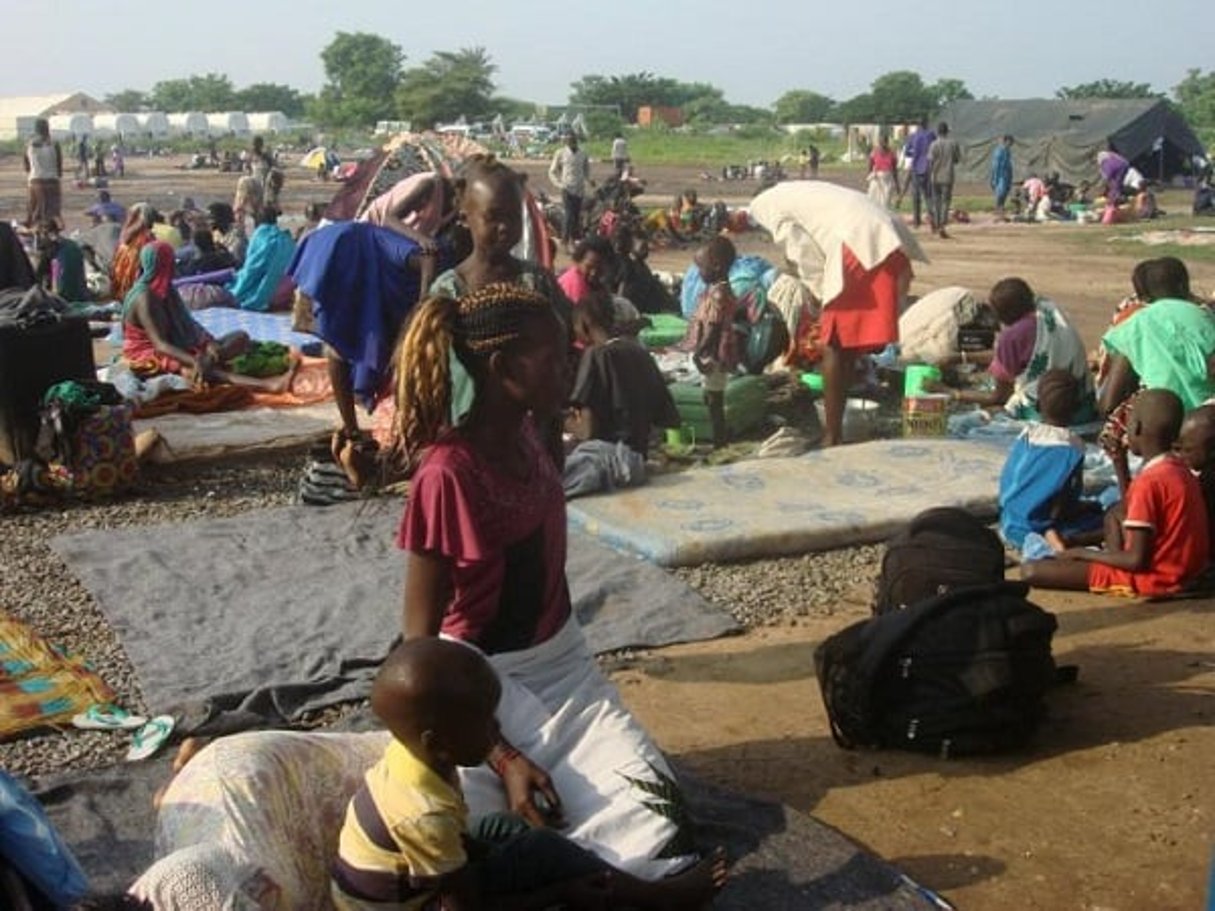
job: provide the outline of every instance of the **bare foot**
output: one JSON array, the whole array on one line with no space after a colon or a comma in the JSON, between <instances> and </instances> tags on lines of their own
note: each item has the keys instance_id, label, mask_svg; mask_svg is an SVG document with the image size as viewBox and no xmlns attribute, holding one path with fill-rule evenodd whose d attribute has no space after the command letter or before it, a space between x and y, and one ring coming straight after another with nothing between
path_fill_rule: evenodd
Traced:
<instances>
[{"instance_id":1,"label":"bare foot","mask_svg":"<svg viewBox=\"0 0 1215 911\"><path fill-rule=\"evenodd\" d=\"M653 900L647 904L654 908L670 909L674 911L698 911L708 905L727 882L728 872L724 848L718 847L705 858L693 866L675 875L653 883Z\"/></svg>"},{"instance_id":2,"label":"bare foot","mask_svg":"<svg viewBox=\"0 0 1215 911\"><path fill-rule=\"evenodd\" d=\"M278 378L269 391L277 393L285 393L290 391L292 384L301 364L300 358L292 356L289 360L288 370Z\"/></svg>"}]
</instances>

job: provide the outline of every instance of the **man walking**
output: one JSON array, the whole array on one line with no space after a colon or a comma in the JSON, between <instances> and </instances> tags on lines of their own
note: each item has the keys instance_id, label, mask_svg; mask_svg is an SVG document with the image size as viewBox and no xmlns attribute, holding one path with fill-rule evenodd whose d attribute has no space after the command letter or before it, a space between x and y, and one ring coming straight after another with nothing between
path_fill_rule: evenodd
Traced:
<instances>
[{"instance_id":1,"label":"man walking","mask_svg":"<svg viewBox=\"0 0 1215 911\"><path fill-rule=\"evenodd\" d=\"M589 178L589 160L585 152L580 149L576 135L572 133L568 136L566 146L555 153L549 169L549 177L553 184L561 190L565 216L562 237L568 252L576 241L581 238L581 210Z\"/></svg>"},{"instance_id":2,"label":"man walking","mask_svg":"<svg viewBox=\"0 0 1215 911\"><path fill-rule=\"evenodd\" d=\"M993 151L992 158L990 182L994 197L996 217L1001 221L1006 221L1005 204L1013 183L1013 166L1011 150L1014 140L1011 135L1005 134Z\"/></svg>"},{"instance_id":3,"label":"man walking","mask_svg":"<svg viewBox=\"0 0 1215 911\"><path fill-rule=\"evenodd\" d=\"M949 129L947 123L941 122L937 128L937 137L929 148L928 159L932 185L933 226L941 238L949 238L946 229L950 212L956 165L960 160L961 155L958 143L949 136Z\"/></svg>"},{"instance_id":4,"label":"man walking","mask_svg":"<svg viewBox=\"0 0 1215 911\"><path fill-rule=\"evenodd\" d=\"M929 150L937 135L928 127L928 119L925 117L920 120L919 128L909 137L904 146L903 157L911 159L911 172L909 182L913 192L913 223L918 229L922 223L922 206L927 212L931 228L935 227L932 223L932 205L931 178L929 173L928 156Z\"/></svg>"}]
</instances>

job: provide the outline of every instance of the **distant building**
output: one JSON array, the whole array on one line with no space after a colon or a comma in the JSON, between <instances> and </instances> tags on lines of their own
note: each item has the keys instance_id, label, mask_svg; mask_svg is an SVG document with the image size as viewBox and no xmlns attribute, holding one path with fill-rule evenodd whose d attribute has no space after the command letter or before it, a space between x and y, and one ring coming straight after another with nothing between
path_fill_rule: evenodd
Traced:
<instances>
[{"instance_id":1,"label":"distant building","mask_svg":"<svg viewBox=\"0 0 1215 911\"><path fill-rule=\"evenodd\" d=\"M682 109L676 107L654 106L643 106L638 108L637 117L637 126L646 128L661 124L671 127L678 127L683 125L685 121Z\"/></svg>"},{"instance_id":2,"label":"distant building","mask_svg":"<svg viewBox=\"0 0 1215 911\"><path fill-rule=\"evenodd\" d=\"M35 120L60 115L84 114L88 115L109 112L112 108L82 92L35 96L0 97L0 140L24 139L32 134Z\"/></svg>"}]
</instances>

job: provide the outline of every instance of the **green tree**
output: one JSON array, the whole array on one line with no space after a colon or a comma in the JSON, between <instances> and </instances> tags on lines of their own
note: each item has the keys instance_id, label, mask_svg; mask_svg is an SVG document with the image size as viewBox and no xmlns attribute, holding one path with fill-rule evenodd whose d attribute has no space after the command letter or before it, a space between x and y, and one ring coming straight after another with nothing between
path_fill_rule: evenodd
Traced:
<instances>
[{"instance_id":1,"label":"green tree","mask_svg":"<svg viewBox=\"0 0 1215 911\"><path fill-rule=\"evenodd\" d=\"M644 72L609 76L594 74L584 76L571 85L570 103L574 105L615 105L626 122L635 123L639 107L650 105L655 106L684 107L699 101L701 109L717 106L725 103L722 90L707 83L686 83L667 77L660 77Z\"/></svg>"},{"instance_id":2,"label":"green tree","mask_svg":"<svg viewBox=\"0 0 1215 911\"><path fill-rule=\"evenodd\" d=\"M481 117L493 111L494 75L496 68L484 47L472 47L453 52L443 51L435 52L423 65L406 70L401 76L396 93L396 106L399 117L414 121L415 127L431 127L437 123L456 119L460 116Z\"/></svg>"},{"instance_id":3,"label":"green tree","mask_svg":"<svg viewBox=\"0 0 1215 911\"><path fill-rule=\"evenodd\" d=\"M873 96L869 93L862 93L836 105L832 114L833 118L845 124L870 123L878 120Z\"/></svg>"},{"instance_id":4,"label":"green tree","mask_svg":"<svg viewBox=\"0 0 1215 911\"><path fill-rule=\"evenodd\" d=\"M237 109L249 112L279 111L291 118L298 118L303 115L305 108L304 98L299 91L287 85L271 83L254 83L236 92L235 101Z\"/></svg>"},{"instance_id":5,"label":"green tree","mask_svg":"<svg viewBox=\"0 0 1215 911\"><path fill-rule=\"evenodd\" d=\"M934 111L954 101L963 100L973 100L973 95L962 80L954 78L943 78L938 80L926 89L934 101ZM923 113L931 113L927 111Z\"/></svg>"},{"instance_id":6,"label":"green tree","mask_svg":"<svg viewBox=\"0 0 1215 911\"><path fill-rule=\"evenodd\" d=\"M236 105L236 94L229 78L222 74L208 73L203 75L192 75L183 79L162 80L154 85L147 100L154 109L169 112L198 111L219 111L232 110Z\"/></svg>"},{"instance_id":7,"label":"green tree","mask_svg":"<svg viewBox=\"0 0 1215 911\"><path fill-rule=\"evenodd\" d=\"M1215 70L1204 75L1200 69L1192 68L1187 71L1187 75L1175 89L1175 95L1182 113L1194 127L1205 130L1215 129Z\"/></svg>"},{"instance_id":8,"label":"green tree","mask_svg":"<svg viewBox=\"0 0 1215 911\"><path fill-rule=\"evenodd\" d=\"M352 33L339 31L335 37L320 53L327 80L310 112L320 124L338 127L370 127L379 119L394 119L396 105L394 95L400 80L404 57L400 46L378 35L358 32Z\"/></svg>"},{"instance_id":9,"label":"green tree","mask_svg":"<svg viewBox=\"0 0 1215 911\"><path fill-rule=\"evenodd\" d=\"M1161 94L1153 91L1149 84L1109 79L1102 79L1091 82L1060 88L1056 93L1056 97L1067 100L1088 99L1132 99L1163 98Z\"/></svg>"},{"instance_id":10,"label":"green tree","mask_svg":"<svg viewBox=\"0 0 1215 911\"><path fill-rule=\"evenodd\" d=\"M917 73L910 71L894 71L878 77L871 85L871 95L874 118L877 122L888 123L913 122L936 109L937 101L932 89L925 85Z\"/></svg>"},{"instance_id":11,"label":"green tree","mask_svg":"<svg viewBox=\"0 0 1215 911\"><path fill-rule=\"evenodd\" d=\"M136 112L148 105L148 99L144 92L132 89L125 90L104 96L104 102L118 112Z\"/></svg>"},{"instance_id":12,"label":"green tree","mask_svg":"<svg viewBox=\"0 0 1215 911\"><path fill-rule=\"evenodd\" d=\"M816 92L805 90L790 90L783 94L773 105L776 121L781 124L798 123L817 123L826 121L835 105L834 101L828 97Z\"/></svg>"}]
</instances>

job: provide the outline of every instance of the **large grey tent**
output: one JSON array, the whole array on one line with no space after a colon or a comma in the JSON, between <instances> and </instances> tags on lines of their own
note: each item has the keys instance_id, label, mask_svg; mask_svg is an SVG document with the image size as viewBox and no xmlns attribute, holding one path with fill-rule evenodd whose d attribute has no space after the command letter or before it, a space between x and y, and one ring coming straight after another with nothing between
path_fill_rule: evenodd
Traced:
<instances>
[{"instance_id":1,"label":"large grey tent","mask_svg":"<svg viewBox=\"0 0 1215 911\"><path fill-rule=\"evenodd\" d=\"M1043 176L1055 170L1067 181L1097 178L1096 155L1110 142L1149 179L1166 179L1187 171L1191 156L1204 153L1202 145L1181 115L1163 101L1151 99L1125 100L1068 100L1032 99L1024 100L956 101L945 107L940 116L962 147L961 177L987 180L992 150L1001 135L1010 134L1015 138L1013 153L1016 178L1020 180L1032 172Z\"/></svg>"}]
</instances>

